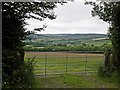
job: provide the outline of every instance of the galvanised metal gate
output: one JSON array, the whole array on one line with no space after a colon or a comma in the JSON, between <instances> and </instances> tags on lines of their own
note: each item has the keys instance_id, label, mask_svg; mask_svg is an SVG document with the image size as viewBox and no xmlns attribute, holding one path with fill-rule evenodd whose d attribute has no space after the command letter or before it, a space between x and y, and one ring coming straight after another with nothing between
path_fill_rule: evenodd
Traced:
<instances>
[{"instance_id":1,"label":"galvanised metal gate","mask_svg":"<svg viewBox=\"0 0 120 90\"><path fill-rule=\"evenodd\" d=\"M72 73L77 74L95 74L99 68L99 67L103 65L104 55L103 56L102 52L91 52L85 51L87 52L73 51L75 52L71 51L68 51L64 52L26 52L25 58L28 59L26 58L31 58L35 57L34 61L35 61L34 71L35 75L45 75L62 74Z\"/></svg>"}]
</instances>

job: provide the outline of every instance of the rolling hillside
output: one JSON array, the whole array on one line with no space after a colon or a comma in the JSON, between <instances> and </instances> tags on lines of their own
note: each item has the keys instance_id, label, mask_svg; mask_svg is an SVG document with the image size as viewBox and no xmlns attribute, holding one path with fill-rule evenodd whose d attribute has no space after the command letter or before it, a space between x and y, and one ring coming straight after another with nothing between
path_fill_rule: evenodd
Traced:
<instances>
[{"instance_id":1,"label":"rolling hillside","mask_svg":"<svg viewBox=\"0 0 120 90\"><path fill-rule=\"evenodd\" d=\"M110 41L108 40L108 36L105 34L32 34L30 35L29 35L25 41L26 42L29 44L35 45L39 45L37 44L44 46L52 45L65 44L73 44L71 45L76 44L85 43L89 43L93 44L91 43L98 45L96 44L100 45L105 43L109 43Z\"/></svg>"},{"instance_id":2,"label":"rolling hillside","mask_svg":"<svg viewBox=\"0 0 120 90\"><path fill-rule=\"evenodd\" d=\"M69 39L76 40L74 39L85 40L93 40L95 38L107 38L107 35L105 34L32 34L27 37L30 39L34 39L32 40L39 39L61 39L61 40L65 39Z\"/></svg>"}]
</instances>

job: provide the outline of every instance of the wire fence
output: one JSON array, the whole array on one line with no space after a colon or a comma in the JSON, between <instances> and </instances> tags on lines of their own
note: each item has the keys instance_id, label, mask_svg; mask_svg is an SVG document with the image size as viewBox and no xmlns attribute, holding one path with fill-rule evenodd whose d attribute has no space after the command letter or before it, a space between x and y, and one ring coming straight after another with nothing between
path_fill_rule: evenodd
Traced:
<instances>
[{"instance_id":1,"label":"wire fence","mask_svg":"<svg viewBox=\"0 0 120 90\"><path fill-rule=\"evenodd\" d=\"M84 51L86 52L74 51L75 52L71 51L68 51L64 52L26 52L25 57L25 59L30 58L31 58L35 57L34 61L35 61L34 71L35 75L45 75L62 74L66 74L70 73L79 74L96 74L98 70L103 64L104 59L104 55L103 52L92 52Z\"/></svg>"}]
</instances>

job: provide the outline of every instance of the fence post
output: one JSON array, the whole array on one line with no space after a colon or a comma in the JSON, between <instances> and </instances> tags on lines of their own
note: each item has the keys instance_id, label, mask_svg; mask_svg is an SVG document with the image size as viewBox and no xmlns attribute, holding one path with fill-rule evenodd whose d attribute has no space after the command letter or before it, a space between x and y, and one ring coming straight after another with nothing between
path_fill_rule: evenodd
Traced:
<instances>
[{"instance_id":1,"label":"fence post","mask_svg":"<svg viewBox=\"0 0 120 90\"><path fill-rule=\"evenodd\" d=\"M47 72L46 73L47 67L47 51L45 54L45 76Z\"/></svg>"},{"instance_id":2,"label":"fence post","mask_svg":"<svg viewBox=\"0 0 120 90\"><path fill-rule=\"evenodd\" d=\"M67 75L67 71L68 67L67 68L68 60L68 53L67 51L66 63L66 73Z\"/></svg>"},{"instance_id":3,"label":"fence post","mask_svg":"<svg viewBox=\"0 0 120 90\"><path fill-rule=\"evenodd\" d=\"M85 63L85 73L86 75L87 65L87 50L86 52Z\"/></svg>"}]
</instances>

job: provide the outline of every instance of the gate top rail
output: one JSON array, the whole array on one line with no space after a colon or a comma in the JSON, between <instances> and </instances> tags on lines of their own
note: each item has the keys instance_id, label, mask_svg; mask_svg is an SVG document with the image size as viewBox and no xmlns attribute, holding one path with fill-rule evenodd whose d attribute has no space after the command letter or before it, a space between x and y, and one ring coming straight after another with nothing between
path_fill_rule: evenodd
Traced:
<instances>
[{"instance_id":1,"label":"gate top rail","mask_svg":"<svg viewBox=\"0 0 120 90\"><path fill-rule=\"evenodd\" d=\"M63 52L76 53L82 53L95 54L104 54L104 51L77 51L79 50L75 51L69 51L71 50L67 51L25 51L28 52Z\"/></svg>"}]
</instances>

